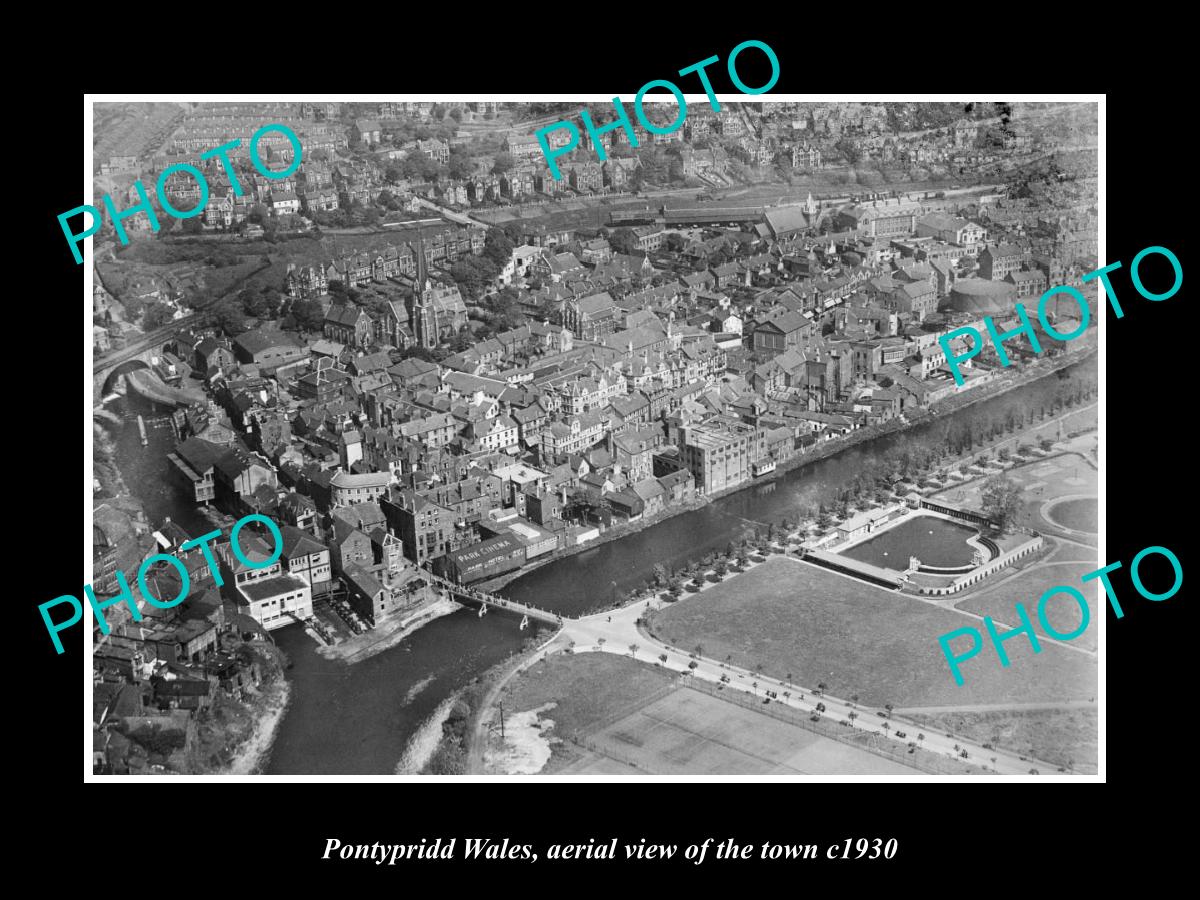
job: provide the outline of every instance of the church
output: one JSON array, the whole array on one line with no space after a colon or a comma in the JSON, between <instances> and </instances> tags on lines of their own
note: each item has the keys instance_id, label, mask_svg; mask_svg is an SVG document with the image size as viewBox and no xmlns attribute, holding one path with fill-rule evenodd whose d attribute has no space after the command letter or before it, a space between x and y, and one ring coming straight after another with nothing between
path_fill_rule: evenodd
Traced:
<instances>
[{"instance_id":1,"label":"church","mask_svg":"<svg viewBox=\"0 0 1200 900\"><path fill-rule=\"evenodd\" d=\"M445 286L434 286L429 277L423 239L421 235L415 254L417 262L417 273L412 296L409 301L409 322L417 346L429 349L452 339L468 321L467 308L457 285Z\"/></svg>"}]
</instances>

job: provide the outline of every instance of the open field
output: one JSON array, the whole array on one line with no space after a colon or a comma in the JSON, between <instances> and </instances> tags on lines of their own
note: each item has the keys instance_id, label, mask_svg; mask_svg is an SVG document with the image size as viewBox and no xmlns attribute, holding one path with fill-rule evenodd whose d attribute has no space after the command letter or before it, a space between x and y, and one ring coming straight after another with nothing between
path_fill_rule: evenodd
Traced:
<instances>
[{"instance_id":1,"label":"open field","mask_svg":"<svg viewBox=\"0 0 1200 900\"><path fill-rule=\"evenodd\" d=\"M589 736L587 743L593 754L566 769L572 774L635 771L646 774L731 775L915 775L915 770L895 762L691 688L680 688Z\"/></svg>"},{"instance_id":2,"label":"open field","mask_svg":"<svg viewBox=\"0 0 1200 900\"><path fill-rule=\"evenodd\" d=\"M627 714L670 688L674 677L659 669L606 653L553 654L516 675L506 684L498 698L504 705L506 714L523 712L554 704L543 716L555 722L551 735L563 741L553 744L553 754L542 774L553 773L580 757L580 752L568 739L575 734L584 735L591 729Z\"/></svg>"},{"instance_id":3,"label":"open field","mask_svg":"<svg viewBox=\"0 0 1200 900\"><path fill-rule=\"evenodd\" d=\"M1048 510L1048 518L1054 522L1068 529L1093 533L1097 531L1098 517L1098 504L1096 498L1083 498L1079 499L1065 499L1057 503Z\"/></svg>"},{"instance_id":4,"label":"open field","mask_svg":"<svg viewBox=\"0 0 1200 900\"><path fill-rule=\"evenodd\" d=\"M980 743L989 743L998 748L1065 766L1070 762L1074 771L1084 774L1096 774L1098 761L1098 722L1096 709L1074 708L1057 710L1009 710L946 712L935 714L903 713L906 717L935 730L952 733Z\"/></svg>"},{"instance_id":5,"label":"open field","mask_svg":"<svg viewBox=\"0 0 1200 900\"><path fill-rule=\"evenodd\" d=\"M857 695L863 705L927 706L1077 700L1096 696L1096 664L1092 658L1060 646L1044 645L1041 654L1034 655L1027 639L1020 636L1006 643L1011 666L1003 669L988 643L977 657L963 664L964 685L956 685L936 638L959 627L982 627L978 619L839 575L790 558L773 558L763 565L652 615L650 632L679 648L703 647L703 655L811 687L824 682L829 693L845 699Z\"/></svg>"},{"instance_id":6,"label":"open field","mask_svg":"<svg viewBox=\"0 0 1200 900\"><path fill-rule=\"evenodd\" d=\"M1085 632L1071 642L1089 650L1097 649L1099 629L1097 604L1103 588L1098 580L1083 585L1080 580L1081 576L1100 567L1100 563L1093 561L1073 561L1059 562L1056 558L1048 564L1038 561L1026 570L971 595L955 604L956 608L991 617L995 620L1015 625L1019 621L1014 609L1017 602L1023 603L1039 635L1045 634L1037 615L1037 602L1044 592L1055 586L1070 586L1080 591L1087 600L1090 613L1090 621ZM1078 605L1070 595L1063 593L1049 600L1046 608L1049 624L1060 634L1071 633L1080 625L1081 615Z\"/></svg>"}]
</instances>

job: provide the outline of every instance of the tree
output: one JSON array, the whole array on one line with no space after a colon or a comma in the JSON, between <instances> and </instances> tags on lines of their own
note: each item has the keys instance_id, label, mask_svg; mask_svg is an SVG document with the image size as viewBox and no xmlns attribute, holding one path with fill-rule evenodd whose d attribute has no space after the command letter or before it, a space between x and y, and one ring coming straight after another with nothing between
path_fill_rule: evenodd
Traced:
<instances>
[{"instance_id":1,"label":"tree","mask_svg":"<svg viewBox=\"0 0 1200 900\"><path fill-rule=\"evenodd\" d=\"M181 229L184 234L195 235L202 233L203 227L200 216L195 216L184 220Z\"/></svg>"},{"instance_id":2,"label":"tree","mask_svg":"<svg viewBox=\"0 0 1200 900\"><path fill-rule=\"evenodd\" d=\"M491 284L499 273L499 267L491 259L481 255L480 257L468 256L451 265L450 274L460 289L465 299L469 301L476 301Z\"/></svg>"},{"instance_id":3,"label":"tree","mask_svg":"<svg viewBox=\"0 0 1200 900\"><path fill-rule=\"evenodd\" d=\"M503 174L511 170L515 164L514 159L511 154L506 151L502 151L494 156L491 172L498 175Z\"/></svg>"},{"instance_id":4,"label":"tree","mask_svg":"<svg viewBox=\"0 0 1200 900\"><path fill-rule=\"evenodd\" d=\"M426 181L435 180L441 167L423 153L414 152L404 159L400 167L403 178Z\"/></svg>"},{"instance_id":5,"label":"tree","mask_svg":"<svg viewBox=\"0 0 1200 900\"><path fill-rule=\"evenodd\" d=\"M610 245L614 251L622 253L629 254L638 248L638 240L632 229L627 227L621 227L614 230L609 236L609 241Z\"/></svg>"},{"instance_id":6,"label":"tree","mask_svg":"<svg viewBox=\"0 0 1200 900\"><path fill-rule=\"evenodd\" d=\"M495 228L489 229L485 238L484 249L482 255L490 259L499 267L503 267L510 259L514 248L514 242L503 230Z\"/></svg>"},{"instance_id":7,"label":"tree","mask_svg":"<svg viewBox=\"0 0 1200 900\"><path fill-rule=\"evenodd\" d=\"M640 646L636 643L632 643L629 645L629 649L632 656L636 657L636 653Z\"/></svg>"},{"instance_id":8,"label":"tree","mask_svg":"<svg viewBox=\"0 0 1200 900\"><path fill-rule=\"evenodd\" d=\"M153 330L172 321L174 310L167 304L156 301L146 303L143 314L143 329L148 330Z\"/></svg>"},{"instance_id":9,"label":"tree","mask_svg":"<svg viewBox=\"0 0 1200 900\"><path fill-rule=\"evenodd\" d=\"M837 151L851 164L857 163L861 158L861 152L853 140L847 137L841 137L834 146Z\"/></svg>"},{"instance_id":10,"label":"tree","mask_svg":"<svg viewBox=\"0 0 1200 900\"><path fill-rule=\"evenodd\" d=\"M1022 500L1022 491L1015 481L1002 475L988 480L981 493L983 512L996 522L1001 532L1007 531L1014 525L1021 510Z\"/></svg>"},{"instance_id":11,"label":"tree","mask_svg":"<svg viewBox=\"0 0 1200 900\"><path fill-rule=\"evenodd\" d=\"M653 567L654 577L654 583L659 586L666 585L669 581L666 568L662 563L658 563Z\"/></svg>"},{"instance_id":12,"label":"tree","mask_svg":"<svg viewBox=\"0 0 1200 900\"><path fill-rule=\"evenodd\" d=\"M519 221L513 221L497 227L507 235L509 239L515 245L523 243L525 233L524 228ZM489 230L495 230L495 228Z\"/></svg>"},{"instance_id":13,"label":"tree","mask_svg":"<svg viewBox=\"0 0 1200 900\"><path fill-rule=\"evenodd\" d=\"M298 329L305 332L322 330L324 322L324 313L320 302L314 299L298 299L291 304L290 315Z\"/></svg>"},{"instance_id":14,"label":"tree","mask_svg":"<svg viewBox=\"0 0 1200 900\"><path fill-rule=\"evenodd\" d=\"M230 336L235 336L247 330L246 317L237 298L233 296L227 296L218 300L208 307L208 311L218 325Z\"/></svg>"},{"instance_id":15,"label":"tree","mask_svg":"<svg viewBox=\"0 0 1200 900\"><path fill-rule=\"evenodd\" d=\"M456 148L451 151L447 165L447 170L450 177L459 180L464 179L472 175L475 167L473 159L464 148Z\"/></svg>"}]
</instances>

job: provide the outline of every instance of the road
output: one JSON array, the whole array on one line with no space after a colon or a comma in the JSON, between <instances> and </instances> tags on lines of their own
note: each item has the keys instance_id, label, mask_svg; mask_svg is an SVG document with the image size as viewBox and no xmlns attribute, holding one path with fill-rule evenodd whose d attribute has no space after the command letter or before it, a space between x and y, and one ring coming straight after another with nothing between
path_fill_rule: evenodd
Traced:
<instances>
[{"instance_id":1,"label":"road","mask_svg":"<svg viewBox=\"0 0 1200 900\"><path fill-rule=\"evenodd\" d=\"M179 406L187 406L198 403L204 403L207 397L199 390L186 390L168 385L153 371L146 369L140 369L125 375L128 389L153 402L170 407Z\"/></svg>"},{"instance_id":2,"label":"road","mask_svg":"<svg viewBox=\"0 0 1200 900\"><path fill-rule=\"evenodd\" d=\"M461 224L471 226L480 226L486 228L492 227L489 223L479 220L474 219L469 216L454 211L423 198L417 197L417 203L423 207L434 210L449 220Z\"/></svg>"},{"instance_id":3,"label":"road","mask_svg":"<svg viewBox=\"0 0 1200 900\"><path fill-rule=\"evenodd\" d=\"M969 762L976 765L987 765L1002 775L1027 775L1033 768L1042 773L1054 773L1057 767L1047 762L1029 759L1005 751L987 749L962 737L950 737L873 707L864 706L827 694L815 694L812 688L753 673L745 669L673 648L651 637L639 629L636 621L651 608L661 608L661 602L640 601L617 610L565 621L560 640L575 641L574 652L600 651L628 655L631 645L638 645L633 657L647 661L661 661L663 668L714 683L721 683L723 675L729 679L725 689L746 692L760 698L767 689L780 695L773 701L807 713L814 713L819 702L826 706L823 716L836 722L849 721L853 728L889 737L904 746L915 741L926 750L961 759L960 750L966 748ZM917 741L917 734L924 734L924 740Z\"/></svg>"}]
</instances>

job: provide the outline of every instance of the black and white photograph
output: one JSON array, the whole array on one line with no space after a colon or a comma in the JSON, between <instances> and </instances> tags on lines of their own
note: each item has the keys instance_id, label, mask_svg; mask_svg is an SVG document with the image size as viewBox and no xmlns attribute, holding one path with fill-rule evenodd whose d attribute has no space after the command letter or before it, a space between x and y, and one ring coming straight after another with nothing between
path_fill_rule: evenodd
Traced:
<instances>
[{"instance_id":1,"label":"black and white photograph","mask_svg":"<svg viewBox=\"0 0 1200 900\"><path fill-rule=\"evenodd\" d=\"M1108 607L1101 583L1099 322L1104 316L1099 99L998 102L818 100L688 93L685 105L660 90L642 102L439 99L96 99L91 105L93 199L59 223L90 280L92 579L73 624L69 599L43 610L49 640L69 641L90 630L91 776L129 776L810 777L839 781L1014 776L1083 781L1099 772L1098 626ZM1169 285L1170 263L1146 260L1146 284Z\"/></svg>"}]
</instances>

